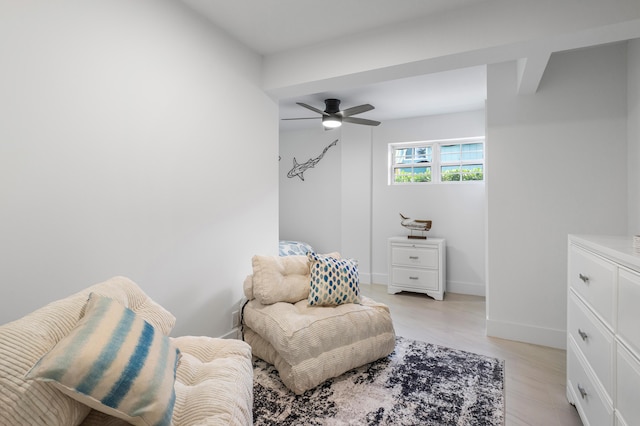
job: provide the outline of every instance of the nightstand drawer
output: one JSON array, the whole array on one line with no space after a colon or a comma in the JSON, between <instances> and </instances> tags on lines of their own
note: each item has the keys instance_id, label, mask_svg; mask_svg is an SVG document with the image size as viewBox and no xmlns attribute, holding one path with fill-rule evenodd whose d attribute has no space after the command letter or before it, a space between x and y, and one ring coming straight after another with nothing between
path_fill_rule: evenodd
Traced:
<instances>
[{"instance_id":1,"label":"nightstand drawer","mask_svg":"<svg viewBox=\"0 0 640 426\"><path fill-rule=\"evenodd\" d=\"M588 419L590 425L595 426L611 426L613 423L613 408L611 403L605 395L595 379L590 373L583 361L578 355L579 351L570 338L567 350L567 385L571 393L577 409L580 414L582 419Z\"/></svg>"},{"instance_id":2,"label":"nightstand drawer","mask_svg":"<svg viewBox=\"0 0 640 426\"><path fill-rule=\"evenodd\" d=\"M393 285L398 287L417 288L428 290L438 290L438 270L423 270L399 268L392 268L392 281Z\"/></svg>"},{"instance_id":3,"label":"nightstand drawer","mask_svg":"<svg viewBox=\"0 0 640 426\"><path fill-rule=\"evenodd\" d=\"M614 264L608 262L578 247L572 246L569 253L569 285L591 306L594 311L598 313L609 326L613 329L613 309L617 268Z\"/></svg>"},{"instance_id":4,"label":"nightstand drawer","mask_svg":"<svg viewBox=\"0 0 640 426\"><path fill-rule=\"evenodd\" d=\"M436 248L407 246L394 245L392 248L392 264L396 265L416 267L437 268L438 266L438 251Z\"/></svg>"},{"instance_id":5,"label":"nightstand drawer","mask_svg":"<svg viewBox=\"0 0 640 426\"><path fill-rule=\"evenodd\" d=\"M576 296L572 290L569 294L567 331L591 366L600 381L609 395L613 395L613 374L614 338L612 333L606 329L603 325Z\"/></svg>"}]
</instances>

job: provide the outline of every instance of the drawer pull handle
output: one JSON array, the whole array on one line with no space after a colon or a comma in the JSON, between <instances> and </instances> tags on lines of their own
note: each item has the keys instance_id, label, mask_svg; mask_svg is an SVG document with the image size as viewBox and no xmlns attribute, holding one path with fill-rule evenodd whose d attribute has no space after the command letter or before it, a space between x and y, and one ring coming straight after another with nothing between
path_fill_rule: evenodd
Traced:
<instances>
[{"instance_id":1,"label":"drawer pull handle","mask_svg":"<svg viewBox=\"0 0 640 426\"><path fill-rule=\"evenodd\" d=\"M585 341L586 341L588 337L588 334L580 329L578 329L578 333L584 342Z\"/></svg>"},{"instance_id":2,"label":"drawer pull handle","mask_svg":"<svg viewBox=\"0 0 640 426\"><path fill-rule=\"evenodd\" d=\"M411 280L417 280L420 278L411 276L408 278Z\"/></svg>"},{"instance_id":3,"label":"drawer pull handle","mask_svg":"<svg viewBox=\"0 0 640 426\"><path fill-rule=\"evenodd\" d=\"M589 277L585 275L584 275L581 273L579 273L579 279L582 280L585 284L588 283L589 279Z\"/></svg>"},{"instance_id":4,"label":"drawer pull handle","mask_svg":"<svg viewBox=\"0 0 640 426\"><path fill-rule=\"evenodd\" d=\"M584 399L585 399L588 394L584 388L578 384L577 387L580 394L583 400Z\"/></svg>"},{"instance_id":5,"label":"drawer pull handle","mask_svg":"<svg viewBox=\"0 0 640 426\"><path fill-rule=\"evenodd\" d=\"M409 259L413 260L417 260L420 258L417 256L409 256Z\"/></svg>"}]
</instances>

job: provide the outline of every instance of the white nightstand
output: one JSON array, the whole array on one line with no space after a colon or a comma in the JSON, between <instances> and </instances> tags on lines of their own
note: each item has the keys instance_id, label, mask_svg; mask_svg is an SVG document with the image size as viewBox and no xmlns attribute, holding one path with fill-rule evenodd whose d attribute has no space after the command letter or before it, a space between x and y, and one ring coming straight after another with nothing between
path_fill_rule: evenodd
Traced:
<instances>
[{"instance_id":1,"label":"white nightstand","mask_svg":"<svg viewBox=\"0 0 640 426\"><path fill-rule=\"evenodd\" d=\"M446 243L444 239L438 238L429 238L425 240L415 239L410 239L405 236L393 237L388 239L388 260L389 264L388 279L388 293L393 294L403 291L424 293L438 300L443 300L445 289L445 274L446 270L445 253Z\"/></svg>"}]
</instances>

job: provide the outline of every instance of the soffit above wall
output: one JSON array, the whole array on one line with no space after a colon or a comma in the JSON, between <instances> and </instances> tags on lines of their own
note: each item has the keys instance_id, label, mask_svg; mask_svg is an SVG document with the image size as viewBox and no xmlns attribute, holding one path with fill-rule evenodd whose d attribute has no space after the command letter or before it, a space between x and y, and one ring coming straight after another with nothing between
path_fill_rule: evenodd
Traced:
<instances>
[{"instance_id":1,"label":"soffit above wall","mask_svg":"<svg viewBox=\"0 0 640 426\"><path fill-rule=\"evenodd\" d=\"M303 102L323 109L323 99L333 97L343 100L343 108L369 102L377 108L360 117L383 121L391 119L454 112L481 108L486 98L486 79L478 79L476 70L487 64L518 60L518 92L524 95L536 93L550 55L554 52L640 37L640 4L635 0L540 0L536 2L515 2L509 0L400 0L393 2L385 0L326 0L322 2L307 0L181 0L213 23L252 49L263 54L263 88L274 99L279 101L281 118L311 116L294 102ZM315 124L314 119L298 122L281 122L281 129L294 129ZM466 73L467 79L455 80Z\"/></svg>"},{"instance_id":2,"label":"soffit above wall","mask_svg":"<svg viewBox=\"0 0 640 426\"><path fill-rule=\"evenodd\" d=\"M276 0L181 0L203 15L217 26L258 53L266 55L341 38L383 27L401 24L407 21L479 3L487 2L491 0L364 0Z\"/></svg>"}]
</instances>

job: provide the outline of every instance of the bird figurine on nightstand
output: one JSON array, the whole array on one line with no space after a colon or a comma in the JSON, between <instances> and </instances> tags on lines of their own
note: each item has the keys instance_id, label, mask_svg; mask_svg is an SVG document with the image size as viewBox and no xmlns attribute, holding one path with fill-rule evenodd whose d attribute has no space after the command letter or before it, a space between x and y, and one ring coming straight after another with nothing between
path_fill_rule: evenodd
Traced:
<instances>
[{"instance_id":1,"label":"bird figurine on nightstand","mask_svg":"<svg viewBox=\"0 0 640 426\"><path fill-rule=\"evenodd\" d=\"M411 233L408 237L410 239L427 239L426 235L413 235L413 231L418 231L423 233L430 230L432 224L432 220L424 220L412 219L403 215L404 214L400 213L401 221L401 225L406 228L409 229Z\"/></svg>"}]
</instances>

